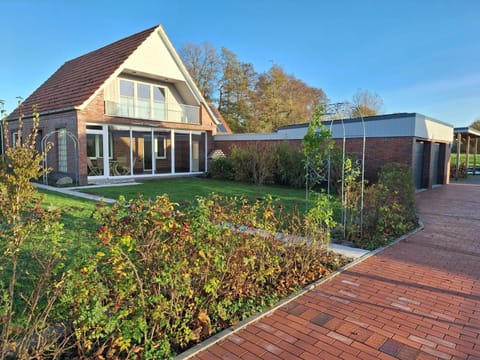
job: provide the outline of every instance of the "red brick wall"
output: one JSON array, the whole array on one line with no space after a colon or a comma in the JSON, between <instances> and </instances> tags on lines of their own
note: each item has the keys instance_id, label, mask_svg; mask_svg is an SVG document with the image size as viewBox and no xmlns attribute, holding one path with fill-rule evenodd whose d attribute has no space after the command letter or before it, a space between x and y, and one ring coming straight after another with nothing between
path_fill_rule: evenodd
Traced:
<instances>
[{"instance_id":1,"label":"red brick wall","mask_svg":"<svg viewBox=\"0 0 480 360\"><path fill-rule=\"evenodd\" d=\"M163 122L152 120L133 119L129 118L112 117L104 114L104 94L102 90L88 105L84 110L80 111L78 116L79 120L79 127L80 159L86 158L86 122L103 123L108 123L122 125L130 125L134 122L138 126L156 127L167 130L171 129L201 131L206 132L208 140L208 152L213 148L213 138L212 134L216 127L212 118L209 113L203 105L200 106L200 125ZM157 164L158 168L167 171L170 167L170 153L169 148L170 144L168 139L167 148L167 159ZM87 167L83 160L82 160L80 169L81 177L85 184L87 180ZM176 161L185 168L184 159L179 159Z\"/></svg>"},{"instance_id":2,"label":"red brick wall","mask_svg":"<svg viewBox=\"0 0 480 360\"><path fill-rule=\"evenodd\" d=\"M408 137L401 137L387 138L367 138L365 142L365 177L372 181L376 181L378 172L383 165L394 162L403 164L412 165L413 157L414 138ZM361 159L362 155L363 139L358 138L346 139L345 144L345 148L346 154L356 158ZM335 142L339 148L343 148L343 141L338 138Z\"/></svg>"},{"instance_id":3,"label":"red brick wall","mask_svg":"<svg viewBox=\"0 0 480 360\"><path fill-rule=\"evenodd\" d=\"M65 112L40 116L39 129L43 137L50 133L50 132L64 128L76 137L78 136L76 120L77 118L76 112L74 110ZM74 142L67 135L67 173L74 179L77 172L74 146ZM54 134L47 139L53 145L47 155L47 165L55 170L57 169L58 159L57 136L58 135ZM19 126L17 121L9 121L8 126L10 144L12 140L12 133L18 131ZM25 118L24 123L23 134L26 134L30 132L32 127L32 118ZM37 148L40 149L40 144Z\"/></svg>"},{"instance_id":4,"label":"red brick wall","mask_svg":"<svg viewBox=\"0 0 480 360\"><path fill-rule=\"evenodd\" d=\"M385 164L391 162L397 162L411 165L414 138L400 137L394 138L370 138L366 139L365 148L365 175L367 179L376 180L379 169ZM287 140L271 140L261 141L247 140L243 141L239 140L233 141L215 141L214 149L221 149L227 156L231 154L231 150L234 146L241 147L246 147L250 145L260 144L266 146L282 142ZM345 144L346 153L351 156L361 159L362 155L363 140L360 138L346 139ZM297 139L288 141L293 148L300 149L302 140ZM336 139L334 144L341 149L343 145L342 139Z\"/></svg>"},{"instance_id":5,"label":"red brick wall","mask_svg":"<svg viewBox=\"0 0 480 360\"><path fill-rule=\"evenodd\" d=\"M365 178L371 181L376 181L378 176L379 171L384 164L395 162L410 165L413 171L414 151L416 138L412 137L383 137L381 138L367 138L365 142ZM214 149L220 149L228 156L234 146L243 147L259 144L263 146L267 146L287 140L267 140L263 141L245 140L246 141L238 140L230 141L225 140L214 142ZM449 180L449 170L450 148L448 143L442 143L440 148L439 167L438 171L439 177L439 183L447 184ZM362 158L363 140L362 138L345 139L345 150L347 155L360 159ZM435 183L432 178L433 170L429 154L425 154L423 173L425 187L430 188ZM290 140L291 147L300 149L302 140ZM343 139L335 139L336 146L341 149L343 148ZM425 141L426 146L428 147L431 141Z\"/></svg>"}]
</instances>

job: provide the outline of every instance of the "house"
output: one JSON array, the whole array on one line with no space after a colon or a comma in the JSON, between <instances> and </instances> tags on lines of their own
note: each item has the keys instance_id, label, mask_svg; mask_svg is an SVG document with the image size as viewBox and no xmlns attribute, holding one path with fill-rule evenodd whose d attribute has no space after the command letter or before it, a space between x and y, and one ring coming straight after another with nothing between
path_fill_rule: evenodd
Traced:
<instances>
[{"instance_id":1,"label":"house","mask_svg":"<svg viewBox=\"0 0 480 360\"><path fill-rule=\"evenodd\" d=\"M122 178L202 174L207 170L207 155L213 147L213 136L219 131L224 133L228 131L221 119L213 113L211 107L202 96L161 26L155 26L69 61L62 66L21 104L8 118L9 133L13 141L18 135L18 117L24 113L25 127L31 126L32 108L36 106L40 119L39 143L44 146L49 141L53 146L46 158L46 165L52 168L54 174L64 174L78 180L80 184Z\"/></svg>"},{"instance_id":2,"label":"house","mask_svg":"<svg viewBox=\"0 0 480 360\"><path fill-rule=\"evenodd\" d=\"M385 163L396 162L411 165L414 183L417 189L430 188L438 184L445 184L449 183L450 155L453 136L453 126L417 113L398 113L392 114L324 121L324 125L331 130L333 139L342 150L345 143L345 154L360 160L365 157L365 178L375 182L380 169ZM309 124L298 124L279 128L275 133L238 134L221 134L214 136L215 148L223 151L226 155L230 154L232 147L236 146L240 147L260 143L264 146L288 140L292 147L299 148Z\"/></svg>"}]
</instances>

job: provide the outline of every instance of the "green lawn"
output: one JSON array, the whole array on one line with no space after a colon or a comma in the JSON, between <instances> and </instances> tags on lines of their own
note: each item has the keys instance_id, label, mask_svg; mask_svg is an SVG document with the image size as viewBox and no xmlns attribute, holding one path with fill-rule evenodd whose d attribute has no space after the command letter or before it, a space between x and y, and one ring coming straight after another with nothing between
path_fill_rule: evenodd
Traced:
<instances>
[{"instance_id":1,"label":"green lawn","mask_svg":"<svg viewBox=\"0 0 480 360\"><path fill-rule=\"evenodd\" d=\"M90 200L69 196L56 192L38 189L40 194L44 195L43 205L50 208L60 211L62 222L67 229L72 230L91 230L96 229L95 221L91 216L96 206L95 202Z\"/></svg>"},{"instance_id":2,"label":"green lawn","mask_svg":"<svg viewBox=\"0 0 480 360\"><path fill-rule=\"evenodd\" d=\"M206 196L212 193L215 193L226 196L237 197L243 196L252 199L263 197L268 194L278 199L287 210L292 210L296 207L302 209L305 205L305 190L278 186L258 186L237 182L211 179L188 177L190 178L178 178L151 180L142 182L140 185L103 187L84 189L83 192L102 196L106 198L118 199L122 194L127 199L137 198L141 193L144 197L153 198L159 195L168 194L171 200L178 203L192 200L199 196Z\"/></svg>"},{"instance_id":3,"label":"green lawn","mask_svg":"<svg viewBox=\"0 0 480 360\"><path fill-rule=\"evenodd\" d=\"M460 154L459 159L460 164L465 163L466 163L466 155L467 154L464 153ZM456 153L452 153L451 156L451 164L456 164L457 160L457 157ZM472 167L473 167L474 163L474 158L473 154L469 154L469 166ZM479 167L480 165L480 154L477 154L476 161L476 166Z\"/></svg>"},{"instance_id":4,"label":"green lawn","mask_svg":"<svg viewBox=\"0 0 480 360\"><path fill-rule=\"evenodd\" d=\"M224 196L239 197L243 196L253 200L269 195L277 199L285 208L286 212L292 212L296 209L303 211L305 207L305 190L278 186L257 186L238 182L199 178L174 178L145 181L138 185L114 186L83 189L83 192L102 196L106 198L118 199L122 194L127 199L137 198L140 194L148 198L153 198L159 195L167 194L173 202L182 203L186 201L191 201L200 196L207 196L213 192ZM61 214L61 221L64 225L66 237L76 243L83 243L82 239L91 239L91 233L95 232L99 225L92 215L97 204L93 201L44 190L39 190L40 194L44 195L43 205L59 210Z\"/></svg>"},{"instance_id":5,"label":"green lawn","mask_svg":"<svg viewBox=\"0 0 480 360\"><path fill-rule=\"evenodd\" d=\"M97 230L99 226L97 222L92 215L96 207L96 202L89 200L70 196L59 193L39 189L39 194L44 196L43 205L49 208L54 209L59 211L61 216L60 221L63 225L63 229L65 234L64 241L69 244L69 262L74 263L87 257L96 251L95 242L91 241L96 237L92 236Z\"/></svg>"},{"instance_id":6,"label":"green lawn","mask_svg":"<svg viewBox=\"0 0 480 360\"><path fill-rule=\"evenodd\" d=\"M278 186L256 186L242 183L200 178L176 178L145 181L139 185L127 186L118 186L91 188L81 190L86 193L96 194L108 198L118 199L122 194L127 200L137 197L141 194L146 197L153 198L159 195L168 194L171 200L178 203L194 200L197 196L207 196L212 192L227 196L244 196L253 200L269 194L275 198L285 207L285 211L292 212L296 208L302 212L305 208L305 189L294 189ZM62 216L60 220L64 226L65 238L71 245L69 258L74 262L82 259L95 252L96 248L91 240L95 238L94 234L99 226L98 221L91 215L95 212L96 202L90 200L74 197L51 191L39 190L40 194L44 196L43 205L58 210Z\"/></svg>"}]
</instances>

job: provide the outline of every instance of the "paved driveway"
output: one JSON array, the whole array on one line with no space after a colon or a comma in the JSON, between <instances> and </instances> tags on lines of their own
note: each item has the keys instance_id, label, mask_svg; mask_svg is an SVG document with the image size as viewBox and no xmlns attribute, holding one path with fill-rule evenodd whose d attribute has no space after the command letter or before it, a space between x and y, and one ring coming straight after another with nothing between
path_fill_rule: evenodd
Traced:
<instances>
[{"instance_id":1,"label":"paved driveway","mask_svg":"<svg viewBox=\"0 0 480 360\"><path fill-rule=\"evenodd\" d=\"M480 185L457 183L418 194L418 207L425 229L351 267L331 280L320 285L298 298L195 355L196 359L480 359Z\"/></svg>"}]
</instances>

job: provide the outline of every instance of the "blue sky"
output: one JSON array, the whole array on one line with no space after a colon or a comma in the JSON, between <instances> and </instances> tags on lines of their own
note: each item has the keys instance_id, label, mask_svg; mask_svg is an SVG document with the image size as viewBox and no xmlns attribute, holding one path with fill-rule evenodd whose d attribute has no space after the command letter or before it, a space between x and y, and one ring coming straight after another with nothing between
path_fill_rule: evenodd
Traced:
<instances>
[{"instance_id":1,"label":"blue sky","mask_svg":"<svg viewBox=\"0 0 480 360\"><path fill-rule=\"evenodd\" d=\"M211 0L147 0L125 1L81 0L1 0L0 5L2 16L0 31L0 99L4 101L6 110L11 111L16 107L17 96L27 97L66 61L157 24L162 24L175 47L179 49L185 43L200 43L207 41L219 49L224 46L237 54L240 60L252 63L257 71L265 71L273 64L281 65L286 71L312 86L322 88L332 102L347 100L359 89L366 89L379 94L383 100L385 113L418 112L456 126L467 126L480 116L480 1L474 0L255 0L221 1Z\"/></svg>"}]
</instances>

